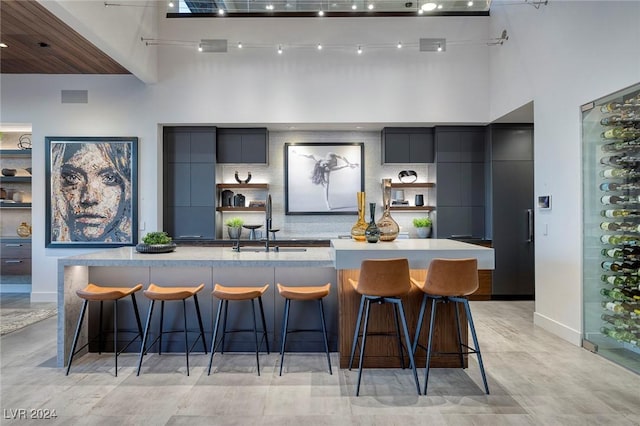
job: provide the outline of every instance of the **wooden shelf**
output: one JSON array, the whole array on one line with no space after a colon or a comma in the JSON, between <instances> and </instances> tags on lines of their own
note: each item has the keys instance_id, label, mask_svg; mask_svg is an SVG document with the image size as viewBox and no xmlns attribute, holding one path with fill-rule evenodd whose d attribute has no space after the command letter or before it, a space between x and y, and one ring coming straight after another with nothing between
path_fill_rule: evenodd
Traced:
<instances>
[{"instance_id":1,"label":"wooden shelf","mask_svg":"<svg viewBox=\"0 0 640 426\"><path fill-rule=\"evenodd\" d=\"M23 150L17 149L13 150L7 149L1 149L0 152L0 156L5 157L5 156L18 157L31 157L31 149Z\"/></svg>"},{"instance_id":2,"label":"wooden shelf","mask_svg":"<svg viewBox=\"0 0 640 426\"><path fill-rule=\"evenodd\" d=\"M435 206L390 206L390 210L401 211L431 211L435 210Z\"/></svg>"},{"instance_id":3,"label":"wooden shelf","mask_svg":"<svg viewBox=\"0 0 640 426\"><path fill-rule=\"evenodd\" d=\"M218 184L215 186L219 189L223 189L227 188L234 189L232 188L239 189L268 189L268 184L266 183L257 183L253 184L249 183L245 184L235 183L224 183L222 184Z\"/></svg>"},{"instance_id":4,"label":"wooden shelf","mask_svg":"<svg viewBox=\"0 0 640 426\"><path fill-rule=\"evenodd\" d=\"M391 183L391 188L428 188L435 187L435 183L429 182L415 182L413 183Z\"/></svg>"},{"instance_id":5,"label":"wooden shelf","mask_svg":"<svg viewBox=\"0 0 640 426\"><path fill-rule=\"evenodd\" d=\"M15 183L22 182L27 183L31 182L31 176L0 176L0 183L5 183L10 182Z\"/></svg>"},{"instance_id":6,"label":"wooden shelf","mask_svg":"<svg viewBox=\"0 0 640 426\"><path fill-rule=\"evenodd\" d=\"M33 204L29 203L18 203L16 202L14 203L0 202L0 208L31 208Z\"/></svg>"},{"instance_id":7,"label":"wooden shelf","mask_svg":"<svg viewBox=\"0 0 640 426\"><path fill-rule=\"evenodd\" d=\"M217 206L216 211L225 212L262 212L266 211L266 207L218 207Z\"/></svg>"}]
</instances>

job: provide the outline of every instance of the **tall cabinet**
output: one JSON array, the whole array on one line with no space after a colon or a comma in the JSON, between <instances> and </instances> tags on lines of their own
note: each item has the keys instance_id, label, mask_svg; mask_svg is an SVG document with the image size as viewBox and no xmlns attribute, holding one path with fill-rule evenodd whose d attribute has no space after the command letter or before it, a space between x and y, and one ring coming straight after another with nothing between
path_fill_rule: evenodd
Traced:
<instances>
[{"instance_id":1,"label":"tall cabinet","mask_svg":"<svg viewBox=\"0 0 640 426\"><path fill-rule=\"evenodd\" d=\"M640 374L640 97L640 83L589 103L582 106L583 188L583 346Z\"/></svg>"},{"instance_id":2,"label":"tall cabinet","mask_svg":"<svg viewBox=\"0 0 640 426\"><path fill-rule=\"evenodd\" d=\"M215 240L216 177L216 127L165 127L163 133L163 157L164 169L163 186L164 208L163 215L164 221L163 230L179 241L193 240Z\"/></svg>"},{"instance_id":3,"label":"tall cabinet","mask_svg":"<svg viewBox=\"0 0 640 426\"><path fill-rule=\"evenodd\" d=\"M491 156L490 181L490 204L491 232L495 257L495 265L492 294L494 298L534 298L535 282L533 203L534 197L533 128L530 124L490 125L489 131Z\"/></svg>"}]
</instances>

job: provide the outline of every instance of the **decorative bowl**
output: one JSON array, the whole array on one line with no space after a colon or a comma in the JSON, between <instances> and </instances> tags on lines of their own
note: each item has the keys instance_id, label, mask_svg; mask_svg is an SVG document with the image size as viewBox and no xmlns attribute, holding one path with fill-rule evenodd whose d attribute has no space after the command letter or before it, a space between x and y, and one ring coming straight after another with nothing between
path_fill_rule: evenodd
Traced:
<instances>
[{"instance_id":1,"label":"decorative bowl","mask_svg":"<svg viewBox=\"0 0 640 426\"><path fill-rule=\"evenodd\" d=\"M2 175L5 176L10 177L15 176L17 170L15 169L3 168L1 171Z\"/></svg>"},{"instance_id":2,"label":"decorative bowl","mask_svg":"<svg viewBox=\"0 0 640 426\"><path fill-rule=\"evenodd\" d=\"M175 243L165 244L156 244L150 245L142 243L136 244L136 251L140 253L166 253L173 252L177 247Z\"/></svg>"}]
</instances>

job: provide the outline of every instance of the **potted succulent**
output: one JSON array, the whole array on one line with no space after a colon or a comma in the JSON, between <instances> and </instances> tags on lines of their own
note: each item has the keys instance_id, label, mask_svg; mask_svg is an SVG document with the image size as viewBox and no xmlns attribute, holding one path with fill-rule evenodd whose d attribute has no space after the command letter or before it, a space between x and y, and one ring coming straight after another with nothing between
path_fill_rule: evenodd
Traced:
<instances>
[{"instance_id":1,"label":"potted succulent","mask_svg":"<svg viewBox=\"0 0 640 426\"><path fill-rule=\"evenodd\" d=\"M422 217L413 219L413 224L416 229L419 238L428 238L431 236L432 226L432 220L428 217Z\"/></svg>"},{"instance_id":2,"label":"potted succulent","mask_svg":"<svg viewBox=\"0 0 640 426\"><path fill-rule=\"evenodd\" d=\"M230 239L240 239L242 232L242 227L244 223L244 220L238 217L233 217L225 221L225 225L227 226L228 234Z\"/></svg>"},{"instance_id":3,"label":"potted succulent","mask_svg":"<svg viewBox=\"0 0 640 426\"><path fill-rule=\"evenodd\" d=\"M142 239L142 243L139 243L136 247L136 251L143 253L164 253L171 252L177 248L171 237L166 232L158 231L147 233Z\"/></svg>"}]
</instances>

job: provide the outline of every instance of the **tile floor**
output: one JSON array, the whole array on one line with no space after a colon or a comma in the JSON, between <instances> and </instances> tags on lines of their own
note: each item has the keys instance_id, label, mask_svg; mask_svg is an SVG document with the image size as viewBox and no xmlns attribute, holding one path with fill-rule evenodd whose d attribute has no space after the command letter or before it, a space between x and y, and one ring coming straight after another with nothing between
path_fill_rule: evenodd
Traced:
<instances>
[{"instance_id":1,"label":"tile floor","mask_svg":"<svg viewBox=\"0 0 640 426\"><path fill-rule=\"evenodd\" d=\"M113 377L113 356L90 354L78 359L68 377L55 365L56 319L52 318L0 338L1 424L120 425L432 425L640 425L640 376L583 349L576 347L532 325L533 302L473 302L472 306L492 395L484 395L477 365L473 360L467 370L435 369L431 373L428 396L416 396L410 370L364 370L361 397L354 397L357 371L338 370L337 354L333 354L334 375L327 374L324 354L290 354L285 358L285 374L278 376L279 358L277 354L261 355L262 376L256 376L254 355L248 354L217 354L214 360L215 374L206 375L208 356L195 353L191 359L191 376L185 376L184 356L176 354L146 356L141 377L135 375L137 356L126 354L119 359L118 377ZM57 416L54 420L11 419L24 408L28 417L47 412L30 410L54 410Z\"/></svg>"}]
</instances>

